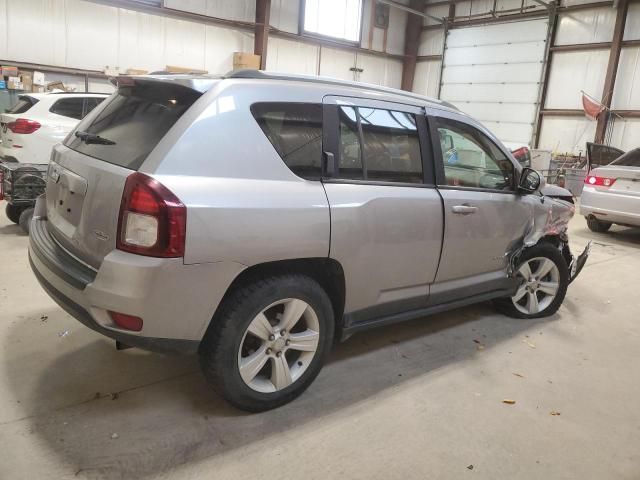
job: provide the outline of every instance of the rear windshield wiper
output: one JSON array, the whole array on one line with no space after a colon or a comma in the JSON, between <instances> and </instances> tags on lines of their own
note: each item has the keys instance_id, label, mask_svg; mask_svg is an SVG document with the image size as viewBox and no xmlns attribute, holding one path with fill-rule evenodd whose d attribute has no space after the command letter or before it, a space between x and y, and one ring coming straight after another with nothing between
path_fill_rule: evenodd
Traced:
<instances>
[{"instance_id":1,"label":"rear windshield wiper","mask_svg":"<svg viewBox=\"0 0 640 480\"><path fill-rule=\"evenodd\" d=\"M102 137L96 134L91 133L82 131L76 131L75 136L87 144L115 145L116 142Z\"/></svg>"}]
</instances>

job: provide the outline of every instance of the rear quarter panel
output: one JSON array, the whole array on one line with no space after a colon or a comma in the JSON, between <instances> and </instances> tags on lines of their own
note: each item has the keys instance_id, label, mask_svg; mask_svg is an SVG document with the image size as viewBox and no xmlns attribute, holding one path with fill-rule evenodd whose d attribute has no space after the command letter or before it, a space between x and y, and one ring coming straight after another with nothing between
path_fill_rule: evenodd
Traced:
<instances>
[{"instance_id":1,"label":"rear quarter panel","mask_svg":"<svg viewBox=\"0 0 640 480\"><path fill-rule=\"evenodd\" d=\"M250 112L250 106L257 101L322 102L321 92L311 93L308 85L299 89L289 86L251 88L249 80L240 85L226 80L203 95L164 138L139 170L151 174L174 192L187 207L187 231L185 263L232 261L247 265L294 258L328 257L330 241L330 212L322 182L302 180L290 171L262 131Z\"/></svg>"}]
</instances>

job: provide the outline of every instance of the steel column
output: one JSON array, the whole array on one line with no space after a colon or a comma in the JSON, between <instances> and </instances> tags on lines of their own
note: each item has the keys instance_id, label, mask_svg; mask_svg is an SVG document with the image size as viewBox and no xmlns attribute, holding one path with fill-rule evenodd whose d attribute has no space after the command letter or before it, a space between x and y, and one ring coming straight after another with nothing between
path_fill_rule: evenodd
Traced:
<instances>
[{"instance_id":1,"label":"steel column","mask_svg":"<svg viewBox=\"0 0 640 480\"><path fill-rule=\"evenodd\" d=\"M619 62L623 39L629 2L628 0L619 0L617 8L617 13L609 59L602 97L602 103L608 110L611 106ZM595 139L596 143L604 143L609 117L609 111L602 113L598 118Z\"/></svg>"}]
</instances>

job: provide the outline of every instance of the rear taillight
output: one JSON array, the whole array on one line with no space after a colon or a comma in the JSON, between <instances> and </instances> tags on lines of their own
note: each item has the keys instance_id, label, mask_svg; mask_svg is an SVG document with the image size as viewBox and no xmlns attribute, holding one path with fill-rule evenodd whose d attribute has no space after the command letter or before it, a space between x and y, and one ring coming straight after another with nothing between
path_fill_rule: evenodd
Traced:
<instances>
[{"instance_id":1,"label":"rear taillight","mask_svg":"<svg viewBox=\"0 0 640 480\"><path fill-rule=\"evenodd\" d=\"M588 185L609 187L614 184L616 179L614 178L603 177L592 175L588 175L585 179L584 183Z\"/></svg>"},{"instance_id":2,"label":"rear taillight","mask_svg":"<svg viewBox=\"0 0 640 480\"><path fill-rule=\"evenodd\" d=\"M33 133L41 127L40 123L36 121L22 118L18 118L16 121L11 122L6 125L9 130L16 134L29 134Z\"/></svg>"},{"instance_id":3,"label":"rear taillight","mask_svg":"<svg viewBox=\"0 0 640 480\"><path fill-rule=\"evenodd\" d=\"M186 208L177 197L158 181L144 174L137 172L128 177L126 181L120 208L116 245L118 249L137 254L156 257L184 257L186 229Z\"/></svg>"},{"instance_id":4,"label":"rear taillight","mask_svg":"<svg viewBox=\"0 0 640 480\"><path fill-rule=\"evenodd\" d=\"M522 147L512 151L512 155L516 158L521 159L519 158L525 159L529 157L530 151L528 147Z\"/></svg>"},{"instance_id":5,"label":"rear taillight","mask_svg":"<svg viewBox=\"0 0 640 480\"><path fill-rule=\"evenodd\" d=\"M4 172L2 171L0 171L0 201L4 200Z\"/></svg>"},{"instance_id":6,"label":"rear taillight","mask_svg":"<svg viewBox=\"0 0 640 480\"><path fill-rule=\"evenodd\" d=\"M141 331L143 326L143 320L139 317L125 314L117 312L109 311L109 314L114 323L120 328L132 331Z\"/></svg>"}]
</instances>

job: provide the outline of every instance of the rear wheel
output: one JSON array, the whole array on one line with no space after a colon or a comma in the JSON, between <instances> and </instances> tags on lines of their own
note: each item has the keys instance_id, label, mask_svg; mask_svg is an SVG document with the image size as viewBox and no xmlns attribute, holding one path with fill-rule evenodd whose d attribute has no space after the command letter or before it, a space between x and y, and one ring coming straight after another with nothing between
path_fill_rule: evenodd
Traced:
<instances>
[{"instance_id":1,"label":"rear wheel","mask_svg":"<svg viewBox=\"0 0 640 480\"><path fill-rule=\"evenodd\" d=\"M333 310L328 296L319 284L309 277L301 275L283 275L256 281L239 288L224 301L201 345L200 356L202 371L217 391L236 407L253 412L268 410L289 402L302 393L312 382L319 372L331 347L334 329Z\"/></svg>"},{"instance_id":2,"label":"rear wheel","mask_svg":"<svg viewBox=\"0 0 640 480\"><path fill-rule=\"evenodd\" d=\"M506 315L517 318L537 318L549 316L557 311L565 297L569 281L569 274L566 262L560 251L551 244L540 244L525 250L519 261L516 273L519 285L513 297L500 299L495 302L498 309Z\"/></svg>"},{"instance_id":3,"label":"rear wheel","mask_svg":"<svg viewBox=\"0 0 640 480\"><path fill-rule=\"evenodd\" d=\"M19 223L20 215L25 208L25 207L21 206L17 206L12 204L7 203L5 210L7 218L11 221L17 224Z\"/></svg>"},{"instance_id":4,"label":"rear wheel","mask_svg":"<svg viewBox=\"0 0 640 480\"><path fill-rule=\"evenodd\" d=\"M34 212L34 208L30 207L23 210L20 215L19 220L19 224L22 229L25 233L29 234L30 229L30 225Z\"/></svg>"},{"instance_id":5,"label":"rear wheel","mask_svg":"<svg viewBox=\"0 0 640 480\"><path fill-rule=\"evenodd\" d=\"M588 228L592 231L599 233L603 233L608 231L612 225L612 223L599 220L594 216L587 216L586 219Z\"/></svg>"}]
</instances>

